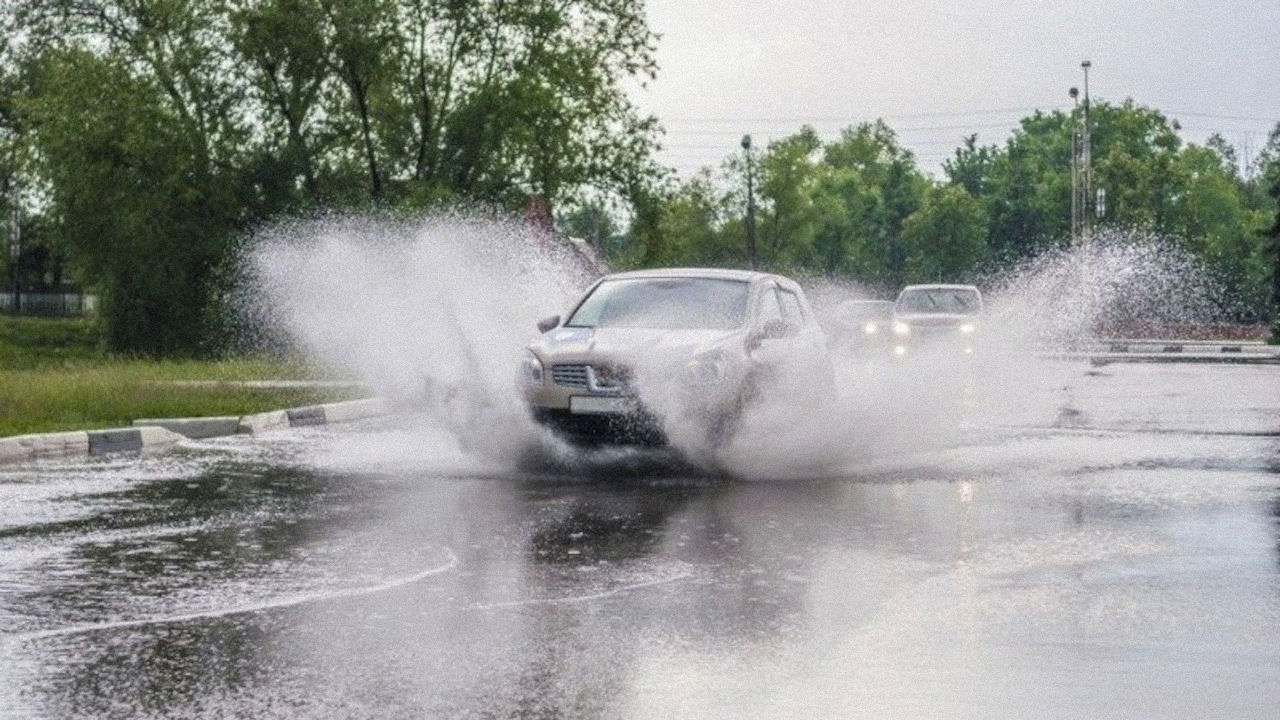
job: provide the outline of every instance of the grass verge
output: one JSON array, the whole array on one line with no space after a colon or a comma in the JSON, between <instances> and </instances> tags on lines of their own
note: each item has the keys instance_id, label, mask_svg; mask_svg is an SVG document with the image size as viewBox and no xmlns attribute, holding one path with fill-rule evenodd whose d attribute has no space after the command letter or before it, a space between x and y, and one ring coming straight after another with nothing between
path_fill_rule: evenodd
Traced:
<instances>
[{"instance_id":1,"label":"grass verge","mask_svg":"<svg viewBox=\"0 0 1280 720\"><path fill-rule=\"evenodd\" d=\"M0 316L0 369L23 369L91 364L105 359L105 355L99 348L99 334L93 320L79 319Z\"/></svg>"},{"instance_id":2,"label":"grass verge","mask_svg":"<svg viewBox=\"0 0 1280 720\"><path fill-rule=\"evenodd\" d=\"M323 373L303 363L260 358L219 361L166 361L110 357L98 349L97 334L90 321L78 320L0 317L0 437L20 434L126 426L136 418L238 415L366 396L360 388L344 387L298 388L255 388L231 384L181 385L179 381L214 381L222 383L251 380L297 380L324 379Z\"/></svg>"}]
</instances>

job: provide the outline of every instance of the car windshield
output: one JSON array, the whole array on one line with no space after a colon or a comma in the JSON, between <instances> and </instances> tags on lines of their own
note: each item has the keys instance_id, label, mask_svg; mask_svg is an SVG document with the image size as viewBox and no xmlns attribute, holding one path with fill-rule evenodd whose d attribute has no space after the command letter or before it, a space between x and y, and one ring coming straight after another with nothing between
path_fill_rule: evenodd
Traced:
<instances>
[{"instance_id":1,"label":"car windshield","mask_svg":"<svg viewBox=\"0 0 1280 720\"><path fill-rule=\"evenodd\" d=\"M896 307L897 312L920 313L974 314L981 312L981 301L977 290L965 288L924 288L904 291L898 299Z\"/></svg>"},{"instance_id":2,"label":"car windshield","mask_svg":"<svg viewBox=\"0 0 1280 720\"><path fill-rule=\"evenodd\" d=\"M642 278L604 281L585 299L567 323L571 327L593 327L680 329L732 329L744 325L749 285L743 281L706 278L677 277L673 278Z\"/></svg>"}]
</instances>

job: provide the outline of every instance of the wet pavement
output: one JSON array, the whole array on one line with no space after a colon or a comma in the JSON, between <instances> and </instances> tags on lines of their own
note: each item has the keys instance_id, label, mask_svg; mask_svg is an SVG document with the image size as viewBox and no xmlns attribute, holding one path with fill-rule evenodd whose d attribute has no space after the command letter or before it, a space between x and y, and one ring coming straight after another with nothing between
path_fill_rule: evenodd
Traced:
<instances>
[{"instance_id":1,"label":"wet pavement","mask_svg":"<svg viewBox=\"0 0 1280 720\"><path fill-rule=\"evenodd\" d=\"M1102 718L1274 718L1280 703L1280 367L1112 366L1063 365L941 444L861 455L833 474L784 480L691 474L658 458L610 457L555 472L474 459L445 440L397 423L287 431L260 439L197 440L159 456L0 468L0 718Z\"/></svg>"}]
</instances>

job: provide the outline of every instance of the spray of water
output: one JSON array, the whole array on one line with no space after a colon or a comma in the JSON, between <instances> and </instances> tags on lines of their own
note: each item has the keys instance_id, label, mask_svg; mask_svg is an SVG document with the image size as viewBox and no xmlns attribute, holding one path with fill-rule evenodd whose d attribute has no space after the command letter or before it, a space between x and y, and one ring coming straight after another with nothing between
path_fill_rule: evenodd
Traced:
<instances>
[{"instance_id":1,"label":"spray of water","mask_svg":"<svg viewBox=\"0 0 1280 720\"><path fill-rule=\"evenodd\" d=\"M358 379L397 408L425 413L432 425L445 429L465 446L506 454L528 440L532 429L514 391L515 372L522 348L534 333L533 319L558 311L591 280L572 254L526 227L503 220L459 213L412 220L363 217L346 217L285 223L261 233L248 253L249 303L258 324L278 329L308 358Z\"/></svg>"},{"instance_id":2,"label":"spray of water","mask_svg":"<svg viewBox=\"0 0 1280 720\"><path fill-rule=\"evenodd\" d=\"M1142 231L1112 230L1095 236L1089 243L1073 247L1053 249L994 278L990 281L989 324L1001 345L1021 349L1068 349L1086 347L1101 337L1147 337L1186 331L1187 326L1201 326L1220 321L1229 314L1223 289L1211 279L1204 265L1175 241Z\"/></svg>"},{"instance_id":3,"label":"spray of water","mask_svg":"<svg viewBox=\"0 0 1280 720\"><path fill-rule=\"evenodd\" d=\"M729 442L709 443L705 429L669 422L666 430L675 451L580 450L561 443L530 420L514 378L523 349L533 336L535 319L564 311L592 279L572 252L518 223L458 213L414 219L340 218L281 224L259 235L248 256L257 323L281 329L301 351L322 363L358 377L412 418L394 434L397 457L417 440L415 456L471 454L487 473L496 467L577 472L603 467L610 473L645 472L656 467L678 472L725 472L743 478L785 478L856 472L861 464L927 452L959 440L978 426L1055 422L1065 411L1052 391L1064 374L1080 370L1038 359L1043 351L1079 348L1101 334L1110 335L1150 323L1204 322L1220 315L1215 292L1189 257L1157 239L1130 234L1097 237L1089 247L1052 252L987 282L987 308L977 354L965 357L946 350L905 364L883 353L836 352L836 391L817 381L794 383L750 406ZM868 297L864 287L825 282L811 294L824 323L843 300ZM677 389L649 383L641 387L642 399L657 407Z\"/></svg>"}]
</instances>

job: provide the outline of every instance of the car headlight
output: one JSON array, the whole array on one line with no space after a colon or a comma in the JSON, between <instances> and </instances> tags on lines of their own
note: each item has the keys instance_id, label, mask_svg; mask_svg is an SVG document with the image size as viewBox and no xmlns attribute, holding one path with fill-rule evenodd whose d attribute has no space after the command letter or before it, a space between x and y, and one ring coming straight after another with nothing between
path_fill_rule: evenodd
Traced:
<instances>
[{"instance_id":1,"label":"car headlight","mask_svg":"<svg viewBox=\"0 0 1280 720\"><path fill-rule=\"evenodd\" d=\"M531 351L526 351L522 360L520 373L522 381L526 386L533 387L538 387L544 384L544 367L538 357Z\"/></svg>"},{"instance_id":2,"label":"car headlight","mask_svg":"<svg viewBox=\"0 0 1280 720\"><path fill-rule=\"evenodd\" d=\"M868 322L863 325L863 330L866 335L873 335L877 333L879 329L877 323L873 322Z\"/></svg>"},{"instance_id":3,"label":"car headlight","mask_svg":"<svg viewBox=\"0 0 1280 720\"><path fill-rule=\"evenodd\" d=\"M971 334L975 332L977 328L976 324L972 323L962 323L958 328L959 332L966 334Z\"/></svg>"},{"instance_id":4,"label":"car headlight","mask_svg":"<svg viewBox=\"0 0 1280 720\"><path fill-rule=\"evenodd\" d=\"M686 364L685 371L686 376L692 384L701 385L709 385L718 383L724 379L727 373L727 363L722 353L714 353L709 355L695 357Z\"/></svg>"},{"instance_id":5,"label":"car headlight","mask_svg":"<svg viewBox=\"0 0 1280 720\"><path fill-rule=\"evenodd\" d=\"M910 326L906 323L899 321L893 323L892 330L895 335L903 336L910 335L911 330Z\"/></svg>"}]
</instances>

